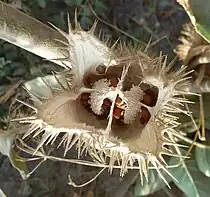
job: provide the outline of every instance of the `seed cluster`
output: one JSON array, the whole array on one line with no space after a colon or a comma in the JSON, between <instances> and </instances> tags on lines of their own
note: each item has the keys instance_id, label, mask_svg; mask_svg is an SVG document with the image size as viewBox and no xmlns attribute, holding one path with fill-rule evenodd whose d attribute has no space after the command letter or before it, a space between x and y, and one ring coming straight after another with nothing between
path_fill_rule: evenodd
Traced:
<instances>
[{"instance_id":1,"label":"seed cluster","mask_svg":"<svg viewBox=\"0 0 210 197\"><path fill-rule=\"evenodd\" d=\"M140 86L139 86L143 93L142 97L139 98L139 102L143 105L140 107L139 116L139 120L141 124L145 125L149 120L151 116L149 111L148 108L153 107L155 106L157 101L158 95L158 88L145 83L141 83ZM106 73L106 68L103 66L98 66L96 69L96 73L88 72L90 73L85 74L85 75L83 80L86 87L91 88L92 88L94 83L102 79L105 79L109 81L109 87L111 87L116 88L119 82L119 78L116 74ZM101 114L99 115L93 112L90 102L91 97L91 93L82 93L80 96L80 103L90 112L97 116L97 118L102 119L107 119L110 113L112 102L109 98L105 98L101 107ZM113 111L113 124L123 125L125 124L124 119L125 112L127 105L127 103L118 95L116 99L115 98L115 103Z\"/></svg>"}]
</instances>

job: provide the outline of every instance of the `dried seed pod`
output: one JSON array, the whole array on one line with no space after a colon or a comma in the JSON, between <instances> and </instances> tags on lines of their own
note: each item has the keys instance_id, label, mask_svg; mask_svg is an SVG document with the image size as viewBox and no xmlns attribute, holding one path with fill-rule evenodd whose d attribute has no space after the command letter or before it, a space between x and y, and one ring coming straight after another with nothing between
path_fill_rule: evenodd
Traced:
<instances>
[{"instance_id":1,"label":"dried seed pod","mask_svg":"<svg viewBox=\"0 0 210 197\"><path fill-rule=\"evenodd\" d=\"M190 23L183 26L182 35L180 38L181 44L179 45L178 46L176 51L180 59L183 60L185 65L188 65L188 70L190 70L194 69L199 70L203 64L204 65L206 66L205 73L210 77L209 73L210 71L210 57L209 59L210 53L210 47L209 43L202 38L196 31L194 26Z\"/></svg>"},{"instance_id":2,"label":"dried seed pod","mask_svg":"<svg viewBox=\"0 0 210 197\"><path fill-rule=\"evenodd\" d=\"M192 76L193 76L191 84L193 84L187 88L189 89L187 90L194 92L210 92L210 85L209 81L210 75L210 47L209 43L200 36L196 31L194 26L190 23L189 24L185 24L182 31L182 35L180 38L181 44L177 46L176 53L177 53L179 58L183 61L186 66L187 64L187 69L188 71L192 70L196 70L195 71ZM200 85L199 84L199 88L197 84L199 80ZM195 82L196 78L198 81Z\"/></svg>"},{"instance_id":3,"label":"dried seed pod","mask_svg":"<svg viewBox=\"0 0 210 197\"><path fill-rule=\"evenodd\" d=\"M139 51L134 52L123 46L118 49L114 48L110 49L103 43L93 36L94 28L88 32L85 32L79 29L65 33L59 30L67 40L66 46L69 46L69 53L70 59L73 63L73 69L70 71L74 74L74 78L70 81L64 74L55 76L49 76L47 84L45 77L42 81L33 80L24 84L33 98L36 115L23 119L20 123L29 123L29 129L22 138L29 136L35 137L39 136L39 142L36 150L39 150L45 144L54 143L60 133L64 133L61 143L65 148L65 154L71 149L74 144L78 147L78 156L82 155L85 149L93 159L92 164L102 167L106 164L109 168L111 172L113 168L120 168L120 175L122 176L131 168L139 169L141 178L148 175L148 167L150 163L153 166L167 184L159 169L163 169L170 175L165 166L163 155L168 155L177 156L164 146L167 144L173 147L178 147L173 138L177 136L176 128L179 124L173 113L189 113L182 108L182 103L187 101L180 98L185 94L190 94L185 90L188 84L188 78L183 65L178 72L169 72L164 57L151 58L145 54ZM109 72L103 73L105 68L99 68L100 72L98 76L94 71L101 65L105 65ZM88 89L84 82L89 74L93 80L87 83ZM148 89L141 86L138 84L148 84ZM83 106L87 106L91 108L91 113ZM170 111L173 115L169 116ZM78 45L78 38L80 41Z\"/></svg>"}]
</instances>

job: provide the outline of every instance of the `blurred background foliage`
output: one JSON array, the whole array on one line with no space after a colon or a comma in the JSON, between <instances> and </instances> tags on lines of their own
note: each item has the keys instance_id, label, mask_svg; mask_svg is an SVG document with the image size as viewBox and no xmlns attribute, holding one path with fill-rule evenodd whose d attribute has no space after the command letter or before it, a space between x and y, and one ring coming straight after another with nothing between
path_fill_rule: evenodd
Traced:
<instances>
[{"instance_id":1,"label":"blurred background foliage","mask_svg":"<svg viewBox=\"0 0 210 197\"><path fill-rule=\"evenodd\" d=\"M36 173L27 180L23 181L17 171L11 167L8 159L4 156L0 156L0 188L6 193L8 197L55 197L71 197L97 197L147 196L152 197L166 196L173 197L208 197L210 192L210 166L209 131L210 117L208 112L209 106L209 94L204 95L204 108L207 109L205 114L206 126L206 143L199 140L190 120L183 119L185 124L189 126L184 126L186 136L188 140L184 139L183 144L188 145L192 144L195 139L197 144L191 150L189 154L190 158L180 163L178 158L169 159L170 165L180 164L178 168L173 168L170 170L179 183L167 176L171 189L166 186L155 171L151 170L149 174L149 181L142 186L137 172L129 172L123 179L118 177L118 172L114 171L112 177L105 171L96 181L84 188L73 188L67 185L67 174L71 173L77 182L83 181L97 172L97 169L60 163L46 162L38 169ZM195 15L198 19L194 25L199 33L209 42L209 15L208 13L210 6L202 1L191 1L193 6L191 10L187 15L186 11L174 0L88 0L5 0L3 1L45 23L50 22L63 30L67 31L66 19L67 13L70 13L70 19L74 18L75 9L77 9L77 17L83 29L89 29L97 18L98 22L96 34L102 31L106 37L110 38L111 44L118 38L127 44L134 44L144 47L150 40L152 52L157 55L161 51L169 57L169 61L173 59L176 55L174 51L179 43L180 32L182 28L183 24L190 22L190 18ZM10 119L19 116L27 112L21 104L16 102L17 99L28 101L28 97L21 87L24 82L38 76L44 76L60 68L30 53L1 40L0 41L0 127L2 131L6 130L10 124ZM200 119L200 110L198 104L198 109L194 108L196 121L199 123ZM184 62L177 60L176 65L179 66ZM181 150L186 154L187 149ZM4 195L0 189L0 196ZM75 25L73 19L71 24ZM195 103L199 103L198 98ZM184 0L180 2L188 2Z\"/></svg>"}]
</instances>

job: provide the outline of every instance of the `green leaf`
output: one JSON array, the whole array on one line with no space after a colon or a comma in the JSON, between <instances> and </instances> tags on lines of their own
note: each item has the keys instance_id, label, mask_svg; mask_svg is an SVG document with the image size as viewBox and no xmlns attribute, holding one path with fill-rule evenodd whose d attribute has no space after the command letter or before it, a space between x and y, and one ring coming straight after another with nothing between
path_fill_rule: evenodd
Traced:
<instances>
[{"instance_id":1,"label":"green leaf","mask_svg":"<svg viewBox=\"0 0 210 197\"><path fill-rule=\"evenodd\" d=\"M65 4L67 4L69 6L78 6L82 4L83 0L63 0Z\"/></svg>"},{"instance_id":2,"label":"green leaf","mask_svg":"<svg viewBox=\"0 0 210 197\"><path fill-rule=\"evenodd\" d=\"M4 105L6 104L1 104L0 107L0 118L5 117L8 115L8 106ZM1 122L0 121L0 123L1 123Z\"/></svg>"},{"instance_id":3,"label":"green leaf","mask_svg":"<svg viewBox=\"0 0 210 197\"><path fill-rule=\"evenodd\" d=\"M193 25L195 26L197 32L208 42L210 42L210 1L208 0L177 0L185 9L189 16Z\"/></svg>"},{"instance_id":4,"label":"green leaf","mask_svg":"<svg viewBox=\"0 0 210 197\"><path fill-rule=\"evenodd\" d=\"M207 177L210 177L210 148L202 148L196 147L195 151L195 155L198 167L202 173L203 172Z\"/></svg>"},{"instance_id":5,"label":"green leaf","mask_svg":"<svg viewBox=\"0 0 210 197\"><path fill-rule=\"evenodd\" d=\"M61 28L65 27L66 23L65 25L64 17L65 13L64 12L60 12L60 13L53 15L52 18L53 24L60 28Z\"/></svg>"},{"instance_id":6,"label":"green leaf","mask_svg":"<svg viewBox=\"0 0 210 197\"><path fill-rule=\"evenodd\" d=\"M192 12L196 20L196 25L197 29L204 38L206 38L207 41L210 41L210 1L202 0L191 0L190 3L190 7L191 5Z\"/></svg>"},{"instance_id":7,"label":"green leaf","mask_svg":"<svg viewBox=\"0 0 210 197\"><path fill-rule=\"evenodd\" d=\"M82 16L80 20L80 24L83 29L89 29L91 22L90 18L86 16Z\"/></svg>"},{"instance_id":8,"label":"green leaf","mask_svg":"<svg viewBox=\"0 0 210 197\"><path fill-rule=\"evenodd\" d=\"M83 16L90 17L91 16L91 12L89 8L85 7L83 9L82 7L81 14Z\"/></svg>"},{"instance_id":9,"label":"green leaf","mask_svg":"<svg viewBox=\"0 0 210 197\"><path fill-rule=\"evenodd\" d=\"M210 186L209 188L210 183L210 179L201 173L200 170L199 170L195 160L191 159L186 159L179 167L173 168L170 171L174 177L178 180L178 182L174 181L174 182L177 186L181 190L185 193L187 197L209 197L210 191ZM170 165L173 165L179 163L179 159L174 157L172 157L169 162Z\"/></svg>"},{"instance_id":10,"label":"green leaf","mask_svg":"<svg viewBox=\"0 0 210 197\"><path fill-rule=\"evenodd\" d=\"M105 6L104 2L100 1L101 0L96 0L94 6L96 7L94 7L97 12L102 13L107 12L108 8Z\"/></svg>"},{"instance_id":11,"label":"green leaf","mask_svg":"<svg viewBox=\"0 0 210 197\"><path fill-rule=\"evenodd\" d=\"M11 163L14 168L18 170L22 177L24 179L28 178L29 175L27 167L25 162L20 161L18 156L16 152L12 149L14 138L15 140L15 134L5 133L1 134L0 135L0 153L1 153L9 158Z\"/></svg>"},{"instance_id":12,"label":"green leaf","mask_svg":"<svg viewBox=\"0 0 210 197\"><path fill-rule=\"evenodd\" d=\"M37 4L42 8L45 8L46 6L46 0L37 0Z\"/></svg>"},{"instance_id":13,"label":"green leaf","mask_svg":"<svg viewBox=\"0 0 210 197\"><path fill-rule=\"evenodd\" d=\"M161 189L166 186L166 185L162 179L158 174L156 170L149 170L148 177L148 182L147 182L144 177L143 185L142 186L140 176L137 180L135 185L134 192L135 196L145 196L155 192ZM171 181L171 178L164 173L162 172L163 175L166 179L168 183Z\"/></svg>"}]
</instances>

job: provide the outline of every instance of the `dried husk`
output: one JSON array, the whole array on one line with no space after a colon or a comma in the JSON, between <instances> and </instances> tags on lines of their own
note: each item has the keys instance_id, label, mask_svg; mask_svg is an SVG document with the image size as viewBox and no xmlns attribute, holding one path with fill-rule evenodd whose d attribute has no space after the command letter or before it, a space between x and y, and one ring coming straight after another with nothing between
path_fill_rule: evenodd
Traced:
<instances>
[{"instance_id":1,"label":"dried husk","mask_svg":"<svg viewBox=\"0 0 210 197\"><path fill-rule=\"evenodd\" d=\"M187 101L181 97L184 94L190 94L184 90L188 84L188 73L184 72L185 68L183 66L178 72L170 72L170 67L167 67L166 58L162 56L153 59L138 50L136 53L131 52L121 58L114 54L116 65L108 65L107 69L107 73L117 74L120 78L124 67L129 65L128 70L122 82L125 89L129 89L132 85L138 86L142 83L146 83L158 88L158 96L156 105L153 107L149 107L151 117L146 125L142 125L139 120L139 113L130 125L121 126L113 124L110 131L107 132L107 126L109 123L107 119L100 120L94 114L89 112L80 104L79 99L80 95L84 92L90 92L91 90L85 87L83 83L75 84L74 80L68 78L65 74L73 73L71 71L42 78L35 79L26 83L25 86L33 98L37 113L35 117L23 119L21 123L30 123L30 128L23 137L41 135L41 140L37 146L37 150L46 144L53 143L57 138L59 134L63 135L61 143L65 148L65 154L71 149L73 145L77 145L79 157L86 150L93 159L98 161L97 166L107 164L111 170L117 166L121 167L121 175L123 176L129 168L133 168L137 164L141 176L147 176L148 167L152 164L157 169L161 175L160 169L167 171L165 161L162 155L169 155L182 157L174 153L165 145L175 147L179 146L174 140L179 134L175 129L179 124L176 116L173 116L174 113L189 113L183 109L182 103ZM121 50L129 52L126 48ZM100 157L100 161L96 160Z\"/></svg>"},{"instance_id":2,"label":"dried husk","mask_svg":"<svg viewBox=\"0 0 210 197\"><path fill-rule=\"evenodd\" d=\"M210 85L209 81L210 73L209 67L210 59L209 57L210 53L210 46L208 42L197 33L194 26L190 23L183 25L183 29L181 33L182 34L180 38L181 44L177 46L176 52L178 56L184 63L187 67L187 70L190 70L195 69L194 76L191 87L189 89L194 92L209 92L210 90ZM197 87L198 85L199 83L199 87Z\"/></svg>"},{"instance_id":3,"label":"dried husk","mask_svg":"<svg viewBox=\"0 0 210 197\"><path fill-rule=\"evenodd\" d=\"M57 28L58 32L53 31L48 27L43 27L49 35L49 39L40 34L39 28L34 29L32 25L26 25L26 34L23 30L24 24L17 24L16 17L9 17L8 13L14 13L14 16L19 16L38 25L38 22L12 9L5 4L1 3L5 11L0 14L0 24L2 28L6 24L5 28L0 30L0 37L29 51L53 61L64 67L64 72L42 78L37 78L24 84L33 101L33 105L25 104L33 109L35 113L30 117L26 117L20 120L20 123L28 124L28 129L21 138L27 139L24 143L28 142L28 138L40 140L33 154L40 150L44 145L53 144L62 137L59 146L63 145L65 149L64 156L73 146L77 147L79 158L85 151L93 158L93 162L97 166L101 167L108 166L111 172L113 168L120 168L120 175L122 176L126 173L128 169L138 169L142 180L143 175L147 178L148 170L151 166L157 170L159 174L168 185L161 173L161 169L165 171L171 176L167 169L167 165L163 155L177 156L182 158L182 156L173 152L179 145L175 139L181 134L175 129L179 124L176 114L181 113L188 115L188 111L184 110L184 105L187 101L182 96L186 94L190 94L187 89L189 72L185 72L185 67L181 67L177 72L170 72L171 65L167 66L166 57L161 55L156 58L152 58L140 51L131 51L123 45L109 47L105 43L94 36L96 22L93 26L90 31L86 32L82 30L78 22L75 20L75 29L72 29L69 21L69 29L68 34ZM122 125L112 124L113 111L111 111L107 119L100 119L93 113L88 112L80 103L80 97L82 93L90 93L96 91L86 85L85 80L90 74L101 80L104 76L113 75L118 77L119 81L116 88L113 88L114 102L117 94L124 95L134 87L142 91L138 103L135 99L130 98L129 102L136 102L136 106L145 106L151 116L145 124L140 123L141 110L138 114L131 114L133 121L129 124ZM139 85L146 84L159 90L158 91L155 106L146 106L141 102L144 97L143 89ZM106 72L102 75L97 74L97 68L102 65L106 68Z\"/></svg>"}]
</instances>

